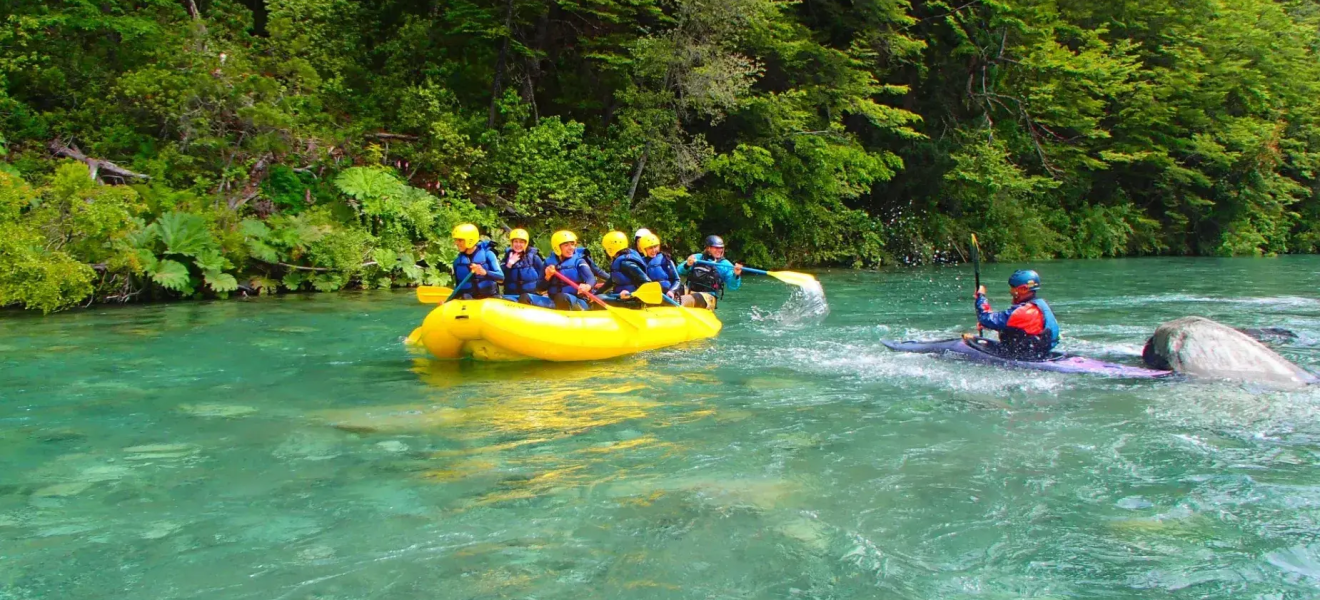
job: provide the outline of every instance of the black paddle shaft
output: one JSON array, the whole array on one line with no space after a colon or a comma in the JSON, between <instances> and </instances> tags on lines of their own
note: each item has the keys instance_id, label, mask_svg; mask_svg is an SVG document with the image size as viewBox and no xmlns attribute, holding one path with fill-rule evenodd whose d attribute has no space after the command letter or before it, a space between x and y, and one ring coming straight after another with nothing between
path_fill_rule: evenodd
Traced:
<instances>
[{"instance_id":1,"label":"black paddle shaft","mask_svg":"<svg viewBox=\"0 0 1320 600\"><path fill-rule=\"evenodd\" d=\"M975 289L974 294L979 293L981 286L980 282L979 263L979 246L975 234L971 234L971 246L970 251L974 268ZM978 316L977 330L979 334L983 334L983 326L980 324Z\"/></svg>"},{"instance_id":2,"label":"black paddle shaft","mask_svg":"<svg viewBox=\"0 0 1320 600\"><path fill-rule=\"evenodd\" d=\"M970 251L974 268L975 288L978 292L980 288L979 257L979 245L974 234L971 237L972 242Z\"/></svg>"}]
</instances>

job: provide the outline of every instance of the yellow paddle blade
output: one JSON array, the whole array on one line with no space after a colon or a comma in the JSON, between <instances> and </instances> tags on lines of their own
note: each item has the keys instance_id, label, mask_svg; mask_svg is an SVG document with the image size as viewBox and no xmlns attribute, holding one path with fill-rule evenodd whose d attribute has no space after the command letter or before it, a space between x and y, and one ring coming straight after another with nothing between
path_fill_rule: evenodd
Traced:
<instances>
[{"instance_id":1,"label":"yellow paddle blade","mask_svg":"<svg viewBox=\"0 0 1320 600\"><path fill-rule=\"evenodd\" d=\"M427 304L441 304L453 293L453 288L434 286L419 286L417 289L417 297L420 303Z\"/></svg>"},{"instance_id":2,"label":"yellow paddle blade","mask_svg":"<svg viewBox=\"0 0 1320 600\"><path fill-rule=\"evenodd\" d=\"M405 345L413 346L421 344L422 332L420 327L413 330L410 334L405 341Z\"/></svg>"},{"instance_id":3,"label":"yellow paddle blade","mask_svg":"<svg viewBox=\"0 0 1320 600\"><path fill-rule=\"evenodd\" d=\"M635 291L631 295L646 304L660 304L664 302L663 293L659 282L649 282L641 286Z\"/></svg>"},{"instance_id":4,"label":"yellow paddle blade","mask_svg":"<svg viewBox=\"0 0 1320 600\"><path fill-rule=\"evenodd\" d=\"M681 307L681 310L685 318L689 324L694 324L708 335L714 335L717 331L708 323L697 316L694 312L695 309L690 307Z\"/></svg>"},{"instance_id":5,"label":"yellow paddle blade","mask_svg":"<svg viewBox=\"0 0 1320 600\"><path fill-rule=\"evenodd\" d=\"M798 286L806 286L815 287L820 285L815 277L809 274L786 271L768 271L768 275L786 283Z\"/></svg>"},{"instance_id":6,"label":"yellow paddle blade","mask_svg":"<svg viewBox=\"0 0 1320 600\"><path fill-rule=\"evenodd\" d=\"M608 311L620 321L634 328L640 329L647 326L647 322L644 316L637 310L630 309L611 306L608 306Z\"/></svg>"}]
</instances>

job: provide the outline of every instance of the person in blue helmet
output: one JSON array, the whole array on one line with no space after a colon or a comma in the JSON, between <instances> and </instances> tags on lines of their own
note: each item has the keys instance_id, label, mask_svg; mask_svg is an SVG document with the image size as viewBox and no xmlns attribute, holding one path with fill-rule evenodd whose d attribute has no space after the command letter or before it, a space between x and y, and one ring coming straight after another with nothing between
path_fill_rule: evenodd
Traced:
<instances>
[{"instance_id":1,"label":"person in blue helmet","mask_svg":"<svg viewBox=\"0 0 1320 600\"><path fill-rule=\"evenodd\" d=\"M547 293L555 308L560 310L579 311L588 310L589 306L585 296L596 283L596 278L583 250L577 248L577 236L571 231L563 230L553 233L551 241L555 254L546 261L544 277L541 286ZM573 283L566 283L554 275L559 272Z\"/></svg>"},{"instance_id":2,"label":"person in blue helmet","mask_svg":"<svg viewBox=\"0 0 1320 600\"><path fill-rule=\"evenodd\" d=\"M453 229L452 238L459 252L452 264L453 272L457 286L455 298L468 300L494 297L499 295L499 283L503 281L504 275L497 257L490 249L492 245L490 241L481 241L479 231L474 224L460 224Z\"/></svg>"},{"instance_id":3,"label":"person in blue helmet","mask_svg":"<svg viewBox=\"0 0 1320 600\"><path fill-rule=\"evenodd\" d=\"M640 286L651 281L647 274L646 265L641 254L631 248L625 233L618 231L613 231L606 234L602 241L602 246L611 260L609 279L609 285L606 289L610 289L618 295L619 301L611 303L628 308L643 308L642 303L630 297Z\"/></svg>"},{"instance_id":4,"label":"person in blue helmet","mask_svg":"<svg viewBox=\"0 0 1320 600\"><path fill-rule=\"evenodd\" d=\"M686 276L689 295L684 297L684 305L715 309L716 299L722 299L725 290L737 290L741 284L742 264L729 261L724 257L725 245L721 236L711 235L706 237L704 243L705 249L704 253L690 255L684 263L678 266L677 273L681 276ZM718 263L714 266L697 263L700 261Z\"/></svg>"},{"instance_id":5,"label":"person in blue helmet","mask_svg":"<svg viewBox=\"0 0 1320 600\"><path fill-rule=\"evenodd\" d=\"M1013 273L1009 279L1013 305L1004 311L992 312L984 285L978 289L975 298L975 304L979 325L999 332L999 342L995 347L995 351L1007 357L1026 360L1041 360L1047 358L1059 341L1060 331L1058 323L1048 304L1036 295L1042 283L1039 274L1033 270L1020 270Z\"/></svg>"},{"instance_id":6,"label":"person in blue helmet","mask_svg":"<svg viewBox=\"0 0 1320 600\"><path fill-rule=\"evenodd\" d=\"M537 248L531 246L529 233L525 229L517 228L509 233L510 248L506 249L501 264L505 272L504 287L504 295L506 299L548 308L553 306L549 299L539 294L538 287L544 276L545 261L540 255Z\"/></svg>"}]
</instances>

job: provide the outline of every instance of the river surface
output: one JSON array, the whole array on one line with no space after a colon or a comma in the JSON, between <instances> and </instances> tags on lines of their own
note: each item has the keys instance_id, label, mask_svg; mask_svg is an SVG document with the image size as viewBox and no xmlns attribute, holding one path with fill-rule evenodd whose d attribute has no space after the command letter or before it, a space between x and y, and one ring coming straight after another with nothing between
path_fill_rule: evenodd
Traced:
<instances>
[{"instance_id":1,"label":"river surface","mask_svg":"<svg viewBox=\"0 0 1320 600\"><path fill-rule=\"evenodd\" d=\"M970 267L820 274L830 303L827 318L772 280L749 280L720 307L727 327L716 340L598 364L441 364L410 353L400 342L427 312L407 291L286 296L253 300L97 308L46 317L0 312L0 599L543 599L1314 598L1320 595L1320 391L1282 392L1222 382L1134 381L1016 371L885 351L881 338L946 338L972 329ZM1238 326L1286 326L1300 337L1279 350L1305 367L1320 368L1320 256L1256 260L1150 259L1034 263L1063 325L1065 350L1134 365L1145 337L1162 321L1195 313ZM983 276L997 308L1006 306L1008 265L990 265Z\"/></svg>"}]
</instances>

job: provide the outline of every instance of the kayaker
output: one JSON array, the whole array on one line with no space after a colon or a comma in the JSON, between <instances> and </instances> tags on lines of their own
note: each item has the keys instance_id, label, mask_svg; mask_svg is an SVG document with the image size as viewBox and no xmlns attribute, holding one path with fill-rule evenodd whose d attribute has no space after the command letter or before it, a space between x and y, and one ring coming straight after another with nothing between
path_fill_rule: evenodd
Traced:
<instances>
[{"instance_id":1,"label":"kayaker","mask_svg":"<svg viewBox=\"0 0 1320 600\"><path fill-rule=\"evenodd\" d=\"M602 238L602 245L611 260L608 289L612 289L622 301L617 304L630 308L642 308L641 304L635 300L630 301L631 295L643 284L651 281L647 275L646 265L640 253L632 249L625 234L620 231L611 231Z\"/></svg>"},{"instance_id":2,"label":"kayaker","mask_svg":"<svg viewBox=\"0 0 1320 600\"><path fill-rule=\"evenodd\" d=\"M453 272L457 285L455 298L468 300L487 298L499 295L499 282L503 281L504 275L497 257L490 249L493 245L488 241L481 241L478 228L474 224L466 223L456 226L452 231L452 238L459 253L452 263Z\"/></svg>"},{"instance_id":3,"label":"kayaker","mask_svg":"<svg viewBox=\"0 0 1320 600\"><path fill-rule=\"evenodd\" d=\"M690 295L691 305L686 298L684 305L715 309L716 299L722 299L725 289L737 290L741 284L742 264L732 262L724 258L725 246L723 239L717 235L706 236L704 243L705 249L703 253L690 255L683 264L678 267L677 274L687 277L687 289ZM698 264L698 260L717 263L718 266Z\"/></svg>"},{"instance_id":4,"label":"kayaker","mask_svg":"<svg viewBox=\"0 0 1320 600\"><path fill-rule=\"evenodd\" d=\"M531 246L529 233L524 229L519 228L511 231L509 235L510 245L503 257L501 264L505 272L504 293L507 299L549 308L553 306L549 299L539 294L537 288L544 276L545 261L540 255L537 248ZM525 302L523 298L524 295L529 296Z\"/></svg>"},{"instance_id":5,"label":"kayaker","mask_svg":"<svg viewBox=\"0 0 1320 600\"><path fill-rule=\"evenodd\" d=\"M571 231L561 230L552 235L551 242L556 254L546 260L542 285L557 310L588 310L588 302L584 296L596 282L596 278L583 250L577 248L578 237ZM555 276L559 272L572 281L574 285L569 285Z\"/></svg>"},{"instance_id":6,"label":"kayaker","mask_svg":"<svg viewBox=\"0 0 1320 600\"><path fill-rule=\"evenodd\" d=\"M1037 298L1037 291L1041 285L1040 275L1033 270L1020 270L1013 273L1008 280L1012 296L1013 304L1009 309L992 313L984 285L978 289L975 298L975 305L980 326L999 332L999 342L995 347L996 353L1010 358L1028 360L1040 360L1046 358L1059 341L1060 331L1057 321L1049 306L1043 299Z\"/></svg>"},{"instance_id":7,"label":"kayaker","mask_svg":"<svg viewBox=\"0 0 1320 600\"><path fill-rule=\"evenodd\" d=\"M659 282L664 293L676 299L680 296L680 278L673 260L666 254L661 251L661 240L654 234L648 232L638 238L637 249L642 253L646 268L646 273L650 280Z\"/></svg>"}]
</instances>

